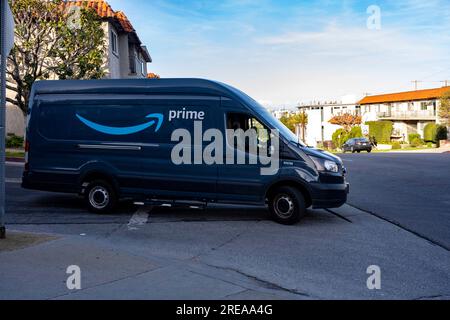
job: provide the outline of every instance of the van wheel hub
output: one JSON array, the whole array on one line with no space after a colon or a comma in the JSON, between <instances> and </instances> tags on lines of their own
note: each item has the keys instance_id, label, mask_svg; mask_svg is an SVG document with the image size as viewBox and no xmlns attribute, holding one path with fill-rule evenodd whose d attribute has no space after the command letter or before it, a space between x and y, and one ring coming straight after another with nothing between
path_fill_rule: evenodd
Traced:
<instances>
[{"instance_id":1,"label":"van wheel hub","mask_svg":"<svg viewBox=\"0 0 450 320\"><path fill-rule=\"evenodd\" d=\"M99 186L97 186L90 191L89 196L89 201L92 206L97 209L102 209L106 207L108 205L109 201L109 193L107 189L103 187Z\"/></svg>"},{"instance_id":2,"label":"van wheel hub","mask_svg":"<svg viewBox=\"0 0 450 320\"><path fill-rule=\"evenodd\" d=\"M276 212L278 216L285 218L289 218L294 213L295 207L294 201L288 196L286 195L279 195L275 200L275 205L274 207Z\"/></svg>"}]
</instances>

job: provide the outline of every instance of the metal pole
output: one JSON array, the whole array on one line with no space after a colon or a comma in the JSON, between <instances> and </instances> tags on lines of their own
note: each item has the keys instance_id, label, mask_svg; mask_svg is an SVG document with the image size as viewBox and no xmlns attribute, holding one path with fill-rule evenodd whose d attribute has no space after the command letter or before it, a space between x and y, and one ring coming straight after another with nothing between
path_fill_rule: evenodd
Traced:
<instances>
[{"instance_id":1,"label":"metal pole","mask_svg":"<svg viewBox=\"0 0 450 320\"><path fill-rule=\"evenodd\" d=\"M0 52L1 56L0 73L0 134L0 239L4 239L6 237L5 216L5 161L6 157L5 152L5 125L6 103L6 38L5 40L6 32L6 10L7 0L0 0Z\"/></svg>"}]
</instances>

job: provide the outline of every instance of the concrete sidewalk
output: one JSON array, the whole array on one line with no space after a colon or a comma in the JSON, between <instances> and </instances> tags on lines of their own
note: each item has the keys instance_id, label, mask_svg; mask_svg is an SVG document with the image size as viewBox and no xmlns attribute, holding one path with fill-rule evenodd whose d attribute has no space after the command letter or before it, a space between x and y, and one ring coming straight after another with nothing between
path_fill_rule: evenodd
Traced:
<instances>
[{"instance_id":1,"label":"concrete sidewalk","mask_svg":"<svg viewBox=\"0 0 450 320\"><path fill-rule=\"evenodd\" d=\"M394 225L346 205L342 209L331 211L312 211L301 224L294 226L282 226L267 220L221 220L216 216L198 220L185 220L189 213L168 213L164 211L152 211L146 224L135 224L132 229L128 224L75 225L18 225L13 228L25 232L40 232L46 241L13 251L0 251L0 299L435 299L450 299L450 252ZM71 291L66 288L66 268L74 264L81 268L82 290ZM380 266L382 273L382 290L367 289L367 268L372 265Z\"/></svg>"}]
</instances>

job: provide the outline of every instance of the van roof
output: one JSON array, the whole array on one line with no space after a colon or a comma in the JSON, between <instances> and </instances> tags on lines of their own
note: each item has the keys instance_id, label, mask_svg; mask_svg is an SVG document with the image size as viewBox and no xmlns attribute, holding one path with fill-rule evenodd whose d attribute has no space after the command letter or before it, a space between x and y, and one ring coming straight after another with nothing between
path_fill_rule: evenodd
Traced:
<instances>
[{"instance_id":1,"label":"van roof","mask_svg":"<svg viewBox=\"0 0 450 320\"><path fill-rule=\"evenodd\" d=\"M157 93L164 94L177 93L181 94L185 93L194 94L209 95L214 94L226 96L241 96L239 90L222 83L214 81L201 79L127 79L105 80L52 80L36 81L33 86L33 95L46 94L58 94L111 93L143 94L148 93Z\"/></svg>"}]
</instances>

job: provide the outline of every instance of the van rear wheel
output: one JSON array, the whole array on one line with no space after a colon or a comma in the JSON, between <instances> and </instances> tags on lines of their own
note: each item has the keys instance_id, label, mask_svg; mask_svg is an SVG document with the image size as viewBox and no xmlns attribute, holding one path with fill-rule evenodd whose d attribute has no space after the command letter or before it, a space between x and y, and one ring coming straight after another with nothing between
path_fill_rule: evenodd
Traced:
<instances>
[{"instance_id":1,"label":"van rear wheel","mask_svg":"<svg viewBox=\"0 0 450 320\"><path fill-rule=\"evenodd\" d=\"M298 223L306 214L306 206L304 197L298 189L285 186L287 187L280 187L273 193L269 199L269 208L272 219L280 224L291 225Z\"/></svg>"},{"instance_id":2,"label":"van rear wheel","mask_svg":"<svg viewBox=\"0 0 450 320\"><path fill-rule=\"evenodd\" d=\"M96 180L89 183L85 190L85 201L89 210L94 213L101 214L106 214L110 213L115 209L117 201L117 195L113 187L107 182L103 180Z\"/></svg>"}]
</instances>

